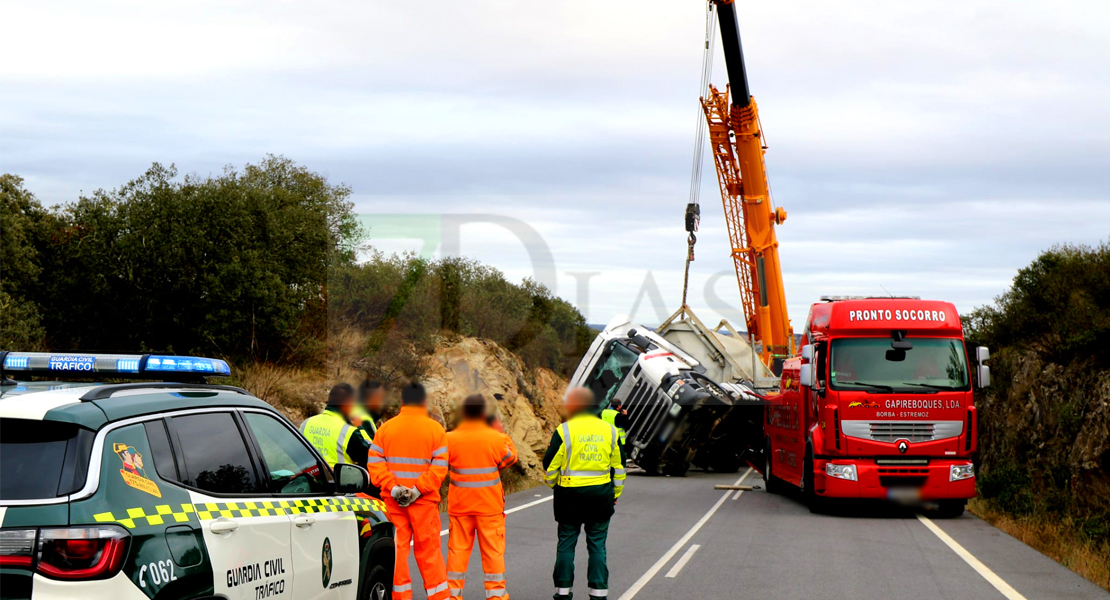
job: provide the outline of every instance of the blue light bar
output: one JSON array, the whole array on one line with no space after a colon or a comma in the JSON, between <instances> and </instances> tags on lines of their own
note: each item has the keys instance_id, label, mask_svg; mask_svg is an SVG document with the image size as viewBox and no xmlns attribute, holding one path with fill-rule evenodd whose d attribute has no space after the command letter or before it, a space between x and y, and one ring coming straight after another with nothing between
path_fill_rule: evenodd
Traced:
<instances>
[{"instance_id":1,"label":"blue light bar","mask_svg":"<svg viewBox=\"0 0 1110 600\"><path fill-rule=\"evenodd\" d=\"M9 352L4 355L2 368L5 373L13 375L23 373L41 376L53 376L102 374L107 377L120 378L136 377L145 378L158 378L177 375L216 376L230 376L230 367L226 361L212 358L158 355L95 354L85 353L37 353Z\"/></svg>"}]
</instances>

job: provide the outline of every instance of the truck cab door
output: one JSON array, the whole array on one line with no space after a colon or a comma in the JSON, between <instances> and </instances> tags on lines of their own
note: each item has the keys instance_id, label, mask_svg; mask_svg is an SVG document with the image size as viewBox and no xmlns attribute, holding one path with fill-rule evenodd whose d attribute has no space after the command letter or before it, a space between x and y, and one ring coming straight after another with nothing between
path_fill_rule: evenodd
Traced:
<instances>
[{"instance_id":1,"label":"truck cab door","mask_svg":"<svg viewBox=\"0 0 1110 600\"><path fill-rule=\"evenodd\" d=\"M233 412L201 412L170 417L166 420L175 448L181 483L188 488L208 553L213 573L213 592L218 596L233 600L255 600L274 597L288 597L293 585L290 548L291 520L264 491L257 476L257 470L240 421Z\"/></svg>"},{"instance_id":2,"label":"truck cab door","mask_svg":"<svg viewBox=\"0 0 1110 600\"><path fill-rule=\"evenodd\" d=\"M317 456L289 424L265 412L244 411L242 415L258 448L263 468L263 483L280 505L285 505L292 524L291 534L292 598L328 600L355 599L359 586L360 550L358 522L349 498L334 495L335 487Z\"/></svg>"}]
</instances>

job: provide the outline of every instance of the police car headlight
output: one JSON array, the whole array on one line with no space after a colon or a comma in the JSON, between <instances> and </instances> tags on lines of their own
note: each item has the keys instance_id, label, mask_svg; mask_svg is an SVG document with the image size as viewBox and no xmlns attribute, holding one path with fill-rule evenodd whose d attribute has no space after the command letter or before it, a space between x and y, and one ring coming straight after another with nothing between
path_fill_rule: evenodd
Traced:
<instances>
[{"instance_id":1,"label":"police car headlight","mask_svg":"<svg viewBox=\"0 0 1110 600\"><path fill-rule=\"evenodd\" d=\"M832 463L826 465L826 475L835 478L853 481L857 481L858 479L856 465L852 465L830 464Z\"/></svg>"},{"instance_id":2,"label":"police car headlight","mask_svg":"<svg viewBox=\"0 0 1110 600\"><path fill-rule=\"evenodd\" d=\"M951 466L950 475L950 481L958 481L968 479L974 477L974 468L973 464L968 464L964 465L955 465Z\"/></svg>"}]
</instances>

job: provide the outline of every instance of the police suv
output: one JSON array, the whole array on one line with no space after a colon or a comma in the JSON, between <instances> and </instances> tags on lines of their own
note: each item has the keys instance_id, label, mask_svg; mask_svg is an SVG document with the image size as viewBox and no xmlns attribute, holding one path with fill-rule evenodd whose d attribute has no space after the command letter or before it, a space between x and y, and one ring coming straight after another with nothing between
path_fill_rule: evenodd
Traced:
<instances>
[{"instance_id":1,"label":"police suv","mask_svg":"<svg viewBox=\"0 0 1110 600\"><path fill-rule=\"evenodd\" d=\"M148 598L245 600L389 598L393 568L393 532L381 501L366 495L368 475L360 466L340 464L332 471L285 417L243 389L205 383L208 377L229 376L229 366L222 360L176 356L0 352L0 597L135 600ZM89 379L127 381L122 383L89 383ZM85 381L32 381L36 378Z\"/></svg>"}]
</instances>

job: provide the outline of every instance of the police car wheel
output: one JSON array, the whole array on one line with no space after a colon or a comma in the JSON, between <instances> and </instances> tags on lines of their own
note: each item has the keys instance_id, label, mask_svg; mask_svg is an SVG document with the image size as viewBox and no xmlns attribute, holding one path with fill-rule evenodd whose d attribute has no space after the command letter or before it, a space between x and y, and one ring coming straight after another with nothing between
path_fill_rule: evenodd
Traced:
<instances>
[{"instance_id":1,"label":"police car wheel","mask_svg":"<svg viewBox=\"0 0 1110 600\"><path fill-rule=\"evenodd\" d=\"M392 579L391 574L382 565L377 565L373 567L368 575L368 582L365 588L365 592L361 600L391 600L392 594Z\"/></svg>"}]
</instances>

